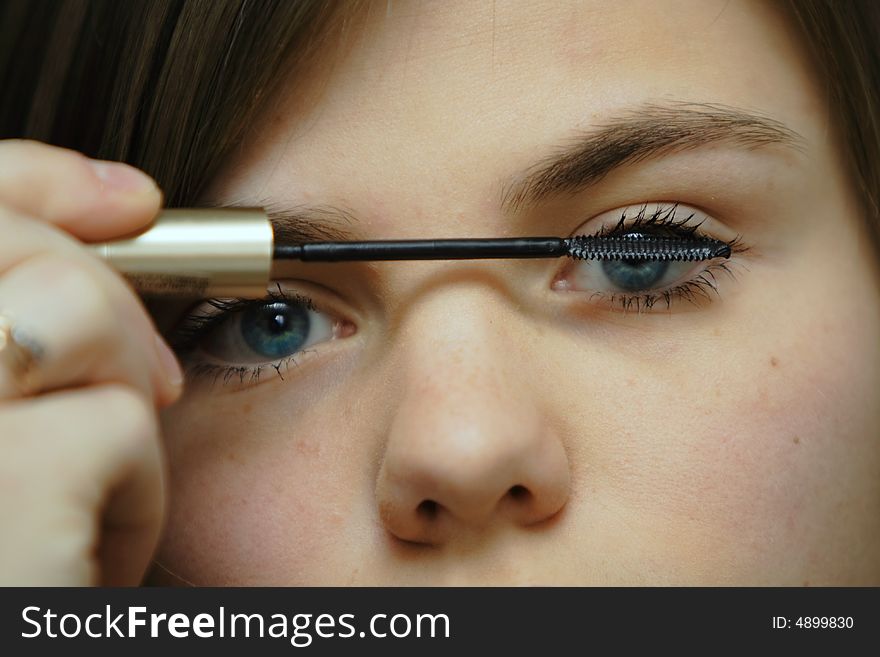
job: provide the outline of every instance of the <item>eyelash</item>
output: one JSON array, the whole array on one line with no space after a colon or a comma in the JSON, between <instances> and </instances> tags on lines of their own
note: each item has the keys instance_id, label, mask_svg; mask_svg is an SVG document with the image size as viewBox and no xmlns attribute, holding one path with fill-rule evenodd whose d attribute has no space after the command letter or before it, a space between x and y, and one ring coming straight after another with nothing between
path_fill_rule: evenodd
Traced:
<instances>
[{"instance_id":1,"label":"eyelash","mask_svg":"<svg viewBox=\"0 0 880 657\"><path fill-rule=\"evenodd\" d=\"M322 312L310 297L285 290L277 283L277 292L271 290L262 299L210 299L205 301L218 311L206 314L191 314L185 317L169 336L169 343L184 363L198 347L200 340L234 314L272 302L298 303L316 312ZM640 313L651 308L661 299L669 309L674 299L681 299L696 305L699 297L711 300L712 292L718 294L715 270L736 278L726 262L711 263L696 277L667 290L643 294L595 293L590 296L590 300L598 297L607 299L613 309L618 303L623 311L634 309ZM643 206L634 219L628 223L625 212L613 228L601 227L593 236L613 237L643 229L665 233L671 236L700 237L705 235L699 230L702 221L692 226L688 225L694 214L677 221L675 214L678 203L669 208L661 208L646 216L647 205ZM263 369L271 366L282 380L281 367L297 364L296 356L311 350L305 349L285 357L276 363L270 362L252 366L242 365L220 365L208 363L197 363L186 365L187 374L194 378L212 378L212 387L221 376L225 385L238 374L240 384L244 386L246 377L248 386L258 383ZM726 243L731 249L731 253L743 253L749 249L738 236Z\"/></svg>"},{"instance_id":2,"label":"eyelash","mask_svg":"<svg viewBox=\"0 0 880 657\"><path fill-rule=\"evenodd\" d=\"M168 337L169 344L186 366L186 374L196 379L211 377L212 387L221 376L225 385L237 374L241 385L245 385L245 376L250 375L246 382L248 386L258 383L263 370L270 366L283 381L281 370L282 365L297 364L296 357L311 350L304 349L283 358L276 362L268 362L250 366L246 365L220 365L209 363L186 364L186 360L197 348L201 340L235 313L240 312L272 302L298 303L316 312L322 312L310 297L285 290L277 283L277 292L271 289L264 298L256 299L211 299L204 301L219 311L206 314L188 314Z\"/></svg>"},{"instance_id":3,"label":"eyelash","mask_svg":"<svg viewBox=\"0 0 880 657\"><path fill-rule=\"evenodd\" d=\"M634 309L638 313L651 309L659 301L664 302L668 311L675 299L686 301L697 307L700 298L711 301L712 294L718 295L716 272L722 272L735 279L735 275L727 262L716 262L710 264L695 277L672 288L658 292L649 292L641 294L611 293L596 292L590 295L589 300L597 298L607 300L609 307L627 312ZM646 228L653 232L678 237L709 237L699 229L705 219L694 225L688 225L694 214L689 215L682 219L676 219L677 202L668 207L660 207L646 217L647 204L643 205L634 219L628 223L625 211L614 228L601 227L593 236L600 237L615 237ZM731 254L742 254L751 248L743 244L741 236L737 236L724 244L731 248Z\"/></svg>"}]
</instances>

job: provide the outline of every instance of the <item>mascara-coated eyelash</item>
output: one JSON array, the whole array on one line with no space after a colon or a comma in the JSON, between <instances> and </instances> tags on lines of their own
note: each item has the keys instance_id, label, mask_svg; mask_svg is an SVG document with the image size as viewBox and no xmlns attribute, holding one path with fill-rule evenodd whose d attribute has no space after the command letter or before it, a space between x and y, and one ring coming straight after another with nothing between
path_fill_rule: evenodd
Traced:
<instances>
[{"instance_id":1,"label":"mascara-coated eyelash","mask_svg":"<svg viewBox=\"0 0 880 657\"><path fill-rule=\"evenodd\" d=\"M599 270L610 283L613 276L622 276L623 284L617 284L618 289L603 290L598 282L592 280L583 289L573 288L569 282L562 280L554 282L553 288L579 292L594 290L589 299L602 301L612 310L645 312L660 304L670 309L675 301L682 300L698 307L700 300L711 300L713 294L718 294L718 274L723 273L735 278L728 258L718 258L695 265L686 263L669 263L647 260L608 260L600 262L571 263L564 272L574 271L581 280L589 273ZM681 209L677 202L670 205L658 204L654 210L648 213L649 204L643 204L633 216L628 215L628 208L621 211L619 219L612 225L605 224L592 235L597 239L626 237L637 239L639 235L686 238L713 238L699 229L707 218L694 222L695 212L689 212L683 217L677 216ZM722 243L729 248L730 255L741 254L750 248L744 245L740 235ZM669 269L688 265L693 274L688 280L682 280L686 271L670 278ZM660 278L667 282L661 285Z\"/></svg>"},{"instance_id":2,"label":"mascara-coated eyelash","mask_svg":"<svg viewBox=\"0 0 880 657\"><path fill-rule=\"evenodd\" d=\"M187 375L194 379L210 378L212 387L219 379L225 385L236 378L243 387L258 383L264 369L271 368L282 380L291 363L297 365L297 358L311 349L298 349L291 353L268 361L246 364L220 364L201 361L191 362L204 341L210 338L222 325L241 314L269 307L278 303L291 307L305 308L315 313L321 313L310 297L282 289L277 283L277 292L270 289L265 297L257 299L210 299L205 301L214 311L188 314L168 336L169 343L184 365Z\"/></svg>"},{"instance_id":3,"label":"mascara-coated eyelash","mask_svg":"<svg viewBox=\"0 0 880 657\"><path fill-rule=\"evenodd\" d=\"M696 213L690 213L685 217L680 219L676 218L680 203L676 202L666 207L659 205L650 213L646 212L649 204L643 204L635 216L629 222L626 209L622 210L618 221L612 228L604 225L592 235L596 237L614 237L639 231L639 229L648 228L652 230L661 230L670 236L681 237L707 237L699 231L700 226L705 222L705 218L694 224L690 223Z\"/></svg>"}]
</instances>

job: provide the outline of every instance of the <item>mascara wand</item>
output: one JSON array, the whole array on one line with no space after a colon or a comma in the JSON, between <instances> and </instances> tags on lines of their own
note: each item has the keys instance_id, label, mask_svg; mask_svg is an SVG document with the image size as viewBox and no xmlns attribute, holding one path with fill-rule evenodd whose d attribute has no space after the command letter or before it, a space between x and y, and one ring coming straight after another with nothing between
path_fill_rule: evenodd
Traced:
<instances>
[{"instance_id":1,"label":"mascara wand","mask_svg":"<svg viewBox=\"0 0 880 657\"><path fill-rule=\"evenodd\" d=\"M417 260L568 257L587 260L697 261L731 257L731 244L703 236L683 235L662 235L634 231L618 235L557 237L491 238L291 243L283 230L273 225L264 210L257 208L176 208L164 210L147 230L124 239L87 246L97 255L125 276L138 293L146 295L208 298L225 296L247 298L263 298L275 272L273 263L285 261L326 262L382 260Z\"/></svg>"},{"instance_id":2,"label":"mascara wand","mask_svg":"<svg viewBox=\"0 0 880 657\"><path fill-rule=\"evenodd\" d=\"M274 259L322 262L389 260L472 259L505 258L545 258L565 256L587 260L697 261L731 257L731 248L729 244L711 238L662 236L635 232L619 236L578 236L567 238L549 237L399 240L383 241L323 242L294 245L274 245Z\"/></svg>"}]
</instances>

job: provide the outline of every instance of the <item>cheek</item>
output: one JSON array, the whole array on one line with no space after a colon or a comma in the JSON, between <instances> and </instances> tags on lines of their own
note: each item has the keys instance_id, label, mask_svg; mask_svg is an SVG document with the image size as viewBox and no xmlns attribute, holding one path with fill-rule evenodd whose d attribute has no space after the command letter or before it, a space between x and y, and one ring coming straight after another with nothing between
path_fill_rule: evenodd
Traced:
<instances>
[{"instance_id":1,"label":"cheek","mask_svg":"<svg viewBox=\"0 0 880 657\"><path fill-rule=\"evenodd\" d=\"M771 325L752 325L736 336L736 358L715 381L708 376L685 390L692 403L679 401L676 422L654 418L650 425L662 428L670 447L653 449L653 462L643 464L656 493L654 515L663 523L645 523L681 554L689 554L695 563L717 563L721 560L732 577L764 570L771 581L799 581L797 573L835 573L835 558L846 562L850 546L858 545L870 531L876 531L879 496L877 474L880 470L880 423L875 397L879 388L877 339L880 329L872 322L853 322L853 313L842 312L802 317L796 330L787 325L775 333ZM649 497L640 501L652 505Z\"/></svg>"},{"instance_id":2,"label":"cheek","mask_svg":"<svg viewBox=\"0 0 880 657\"><path fill-rule=\"evenodd\" d=\"M168 527L159 559L173 571L194 582L222 584L292 583L322 580L314 565L346 561L335 556L346 548L338 538L352 530L343 527L356 516L351 511L360 501L352 498L360 474L358 465L340 444L340 438L349 436L342 426L326 419L345 415L324 413L321 420L298 404L253 395L250 402L215 402L199 397L197 402L171 409L162 416L171 467L171 494ZM276 395L284 395L284 385L273 387ZM259 421L260 416L272 418L271 422Z\"/></svg>"},{"instance_id":3,"label":"cheek","mask_svg":"<svg viewBox=\"0 0 880 657\"><path fill-rule=\"evenodd\" d=\"M615 535L604 554L610 568L624 569L637 562L653 573L646 581L701 582L773 582L784 583L865 581L865 573L877 571L876 542L880 537L880 418L876 396L880 387L880 315L874 288L852 286L865 275L795 272L777 285L740 295L741 303L728 303L728 315L692 316L652 325L646 339L634 333L615 341L616 363L602 361L568 378L585 384L568 390L569 445L577 484L571 501L582 537L598 537L600 528ZM593 336L594 356L604 348ZM559 372L572 365L560 357ZM802 296L785 294L803 288ZM826 282L840 279L840 288Z\"/></svg>"}]
</instances>

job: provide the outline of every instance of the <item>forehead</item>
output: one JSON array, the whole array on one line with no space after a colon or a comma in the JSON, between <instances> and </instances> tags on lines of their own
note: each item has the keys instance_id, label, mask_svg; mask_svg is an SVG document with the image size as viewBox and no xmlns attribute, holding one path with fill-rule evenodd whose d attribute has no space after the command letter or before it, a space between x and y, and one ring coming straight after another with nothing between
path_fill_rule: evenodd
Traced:
<instances>
[{"instance_id":1,"label":"forehead","mask_svg":"<svg viewBox=\"0 0 880 657\"><path fill-rule=\"evenodd\" d=\"M486 194L479 181L500 179L577 130L585 130L617 113L657 99L726 104L775 117L809 138L822 128L815 124L819 101L804 57L786 19L769 3L740 0L670 0L506 2L394 2L371 3L364 18L349 32L344 49L327 42L325 57L310 70L298 71L284 84L284 93L255 124L256 130L228 168L223 182L259 189L264 197L304 200L351 196L377 207L403 199L411 189L424 202L433 192L448 207L467 181L474 194Z\"/></svg>"}]
</instances>

